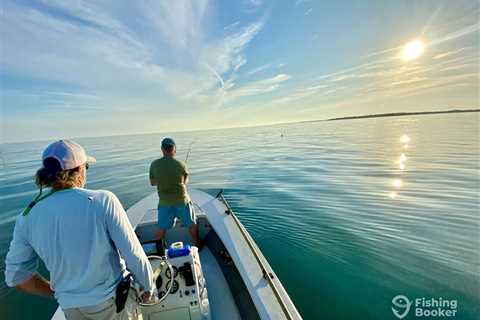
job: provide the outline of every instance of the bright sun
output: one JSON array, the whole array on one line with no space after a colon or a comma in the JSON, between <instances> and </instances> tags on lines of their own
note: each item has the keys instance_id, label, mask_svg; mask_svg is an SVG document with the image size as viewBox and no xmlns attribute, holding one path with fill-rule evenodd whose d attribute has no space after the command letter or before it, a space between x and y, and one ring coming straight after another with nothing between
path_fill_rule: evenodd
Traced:
<instances>
[{"instance_id":1,"label":"bright sun","mask_svg":"<svg viewBox=\"0 0 480 320\"><path fill-rule=\"evenodd\" d=\"M422 55L424 48L425 47L422 41L418 40L414 40L404 45L401 55L401 58L406 61L414 60L418 58Z\"/></svg>"}]
</instances>

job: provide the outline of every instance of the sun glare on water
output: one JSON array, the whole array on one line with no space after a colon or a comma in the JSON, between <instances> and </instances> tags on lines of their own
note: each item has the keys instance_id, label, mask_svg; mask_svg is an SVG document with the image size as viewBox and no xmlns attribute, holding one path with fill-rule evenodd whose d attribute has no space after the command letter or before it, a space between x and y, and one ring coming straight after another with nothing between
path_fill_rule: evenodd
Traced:
<instances>
[{"instance_id":1,"label":"sun glare on water","mask_svg":"<svg viewBox=\"0 0 480 320\"><path fill-rule=\"evenodd\" d=\"M423 42L419 40L415 40L410 42L404 45L404 46L401 53L401 58L406 61L414 60L418 58L422 55L425 46Z\"/></svg>"},{"instance_id":2,"label":"sun glare on water","mask_svg":"<svg viewBox=\"0 0 480 320\"><path fill-rule=\"evenodd\" d=\"M397 188L398 188L402 187L403 183L404 182L400 179L394 179L392 182L393 186Z\"/></svg>"},{"instance_id":3,"label":"sun glare on water","mask_svg":"<svg viewBox=\"0 0 480 320\"><path fill-rule=\"evenodd\" d=\"M410 140L411 140L409 136L404 134L401 138L402 139L400 139L402 143L406 143L405 144L410 142Z\"/></svg>"}]
</instances>

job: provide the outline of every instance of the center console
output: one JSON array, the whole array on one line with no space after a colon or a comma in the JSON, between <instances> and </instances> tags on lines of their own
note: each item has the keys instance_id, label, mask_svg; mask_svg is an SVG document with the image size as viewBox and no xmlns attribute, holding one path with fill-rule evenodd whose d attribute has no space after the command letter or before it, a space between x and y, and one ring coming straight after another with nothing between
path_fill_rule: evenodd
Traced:
<instances>
[{"instance_id":1,"label":"center console","mask_svg":"<svg viewBox=\"0 0 480 320\"><path fill-rule=\"evenodd\" d=\"M211 319L209 303L206 285L201 266L197 247L193 246L185 245L181 242L175 242L165 251L165 255L172 268L151 264L154 271L157 276L155 280L156 289L154 294L160 299L164 297L164 300L150 305L141 305L143 319L148 320L154 320L159 319L163 320L184 319L192 320ZM147 254L154 249L155 244L147 244L142 245Z\"/></svg>"}]
</instances>

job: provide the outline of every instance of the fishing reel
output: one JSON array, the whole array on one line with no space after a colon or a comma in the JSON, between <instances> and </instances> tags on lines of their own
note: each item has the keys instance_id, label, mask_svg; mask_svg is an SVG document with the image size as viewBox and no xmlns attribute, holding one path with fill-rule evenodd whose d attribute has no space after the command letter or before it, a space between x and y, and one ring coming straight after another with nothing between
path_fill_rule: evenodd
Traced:
<instances>
[{"instance_id":1,"label":"fishing reel","mask_svg":"<svg viewBox=\"0 0 480 320\"><path fill-rule=\"evenodd\" d=\"M149 255L151 256L147 256L153 271L153 282L155 283L155 287L152 295L149 301L143 301L142 295L146 292L141 291L139 286L135 288L137 298L137 302L142 306L153 306L158 304L164 301L170 293L174 293L175 289L175 282L178 290L178 283L171 278L165 285L165 290L162 290L163 286L163 281L162 274L171 275L175 274L176 270L171 264L165 256Z\"/></svg>"}]
</instances>

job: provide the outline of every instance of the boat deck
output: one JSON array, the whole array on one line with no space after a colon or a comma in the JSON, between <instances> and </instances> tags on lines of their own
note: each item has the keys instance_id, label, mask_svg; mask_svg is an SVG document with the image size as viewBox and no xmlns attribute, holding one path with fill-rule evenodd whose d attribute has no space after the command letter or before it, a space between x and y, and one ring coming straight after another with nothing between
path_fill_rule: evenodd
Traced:
<instances>
[{"instance_id":1,"label":"boat deck","mask_svg":"<svg viewBox=\"0 0 480 320\"><path fill-rule=\"evenodd\" d=\"M222 242L209 223L207 215L202 211L198 205L194 205L198 223L200 237L205 240L205 245L199 253L201 265L205 276L211 315L212 319L216 319L220 320L227 319L260 319L256 311L252 301L237 269L231 260ZM148 243L155 240L155 233L158 228L156 224L157 218L157 210L149 208L136 227L135 231L141 243ZM180 241L186 244L191 244L192 240L187 228L182 225L180 221L176 220L172 229L168 230L166 234L166 241L167 245Z\"/></svg>"}]
</instances>

